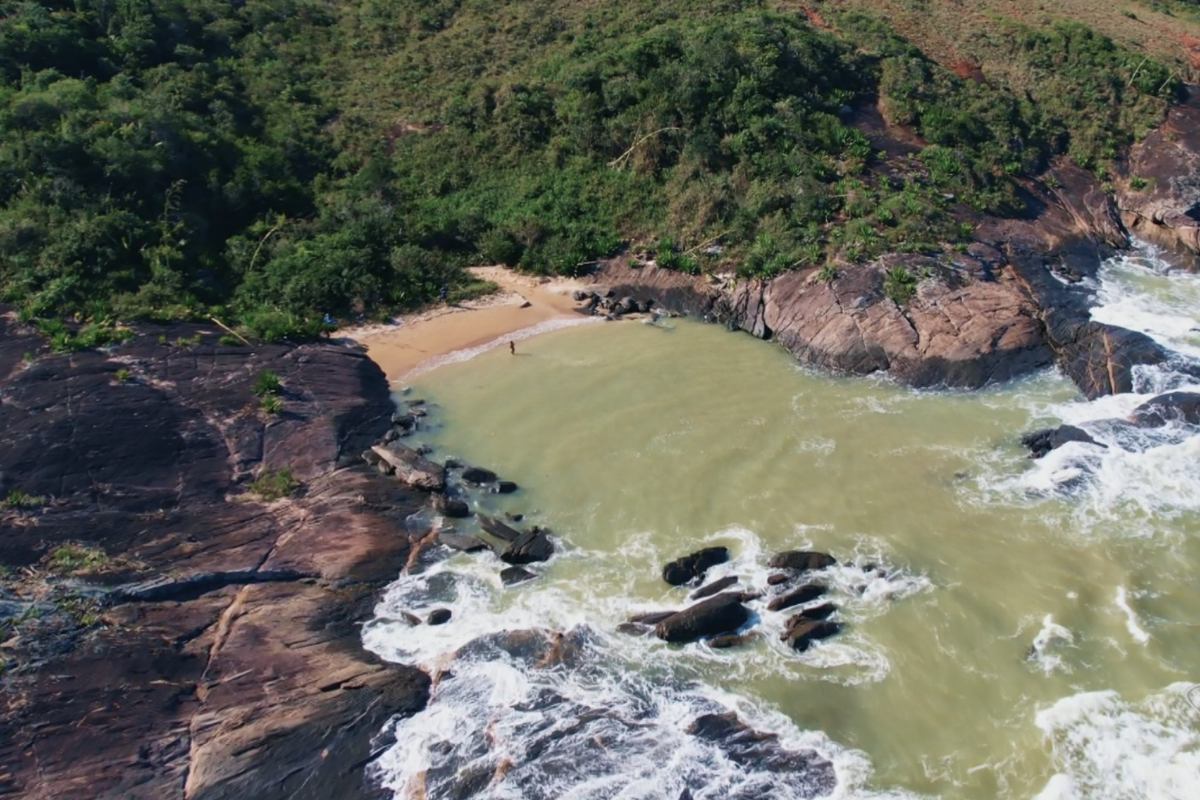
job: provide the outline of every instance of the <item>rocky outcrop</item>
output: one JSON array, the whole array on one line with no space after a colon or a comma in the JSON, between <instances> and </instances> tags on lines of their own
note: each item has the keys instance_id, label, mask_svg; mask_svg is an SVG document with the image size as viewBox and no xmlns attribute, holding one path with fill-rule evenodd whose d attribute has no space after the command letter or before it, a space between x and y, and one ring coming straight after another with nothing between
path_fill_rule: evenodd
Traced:
<instances>
[{"instance_id":1,"label":"rocky outcrop","mask_svg":"<svg viewBox=\"0 0 1200 800\"><path fill-rule=\"evenodd\" d=\"M813 620L801 616L789 622L789 626L782 637L794 650L801 652L807 651L813 642L832 637L841 632L843 625L825 620Z\"/></svg>"},{"instance_id":2,"label":"rocky outcrop","mask_svg":"<svg viewBox=\"0 0 1200 800\"><path fill-rule=\"evenodd\" d=\"M692 736L718 744L730 760L743 768L789 776L793 796L812 798L829 795L836 786L836 773L832 763L812 750L792 750L781 746L777 735L755 731L738 719L734 712L704 715L692 721L687 730Z\"/></svg>"},{"instance_id":3,"label":"rocky outcrop","mask_svg":"<svg viewBox=\"0 0 1200 800\"><path fill-rule=\"evenodd\" d=\"M866 264L838 264L832 280L820 280L815 269L787 273L770 280L737 279L731 274L695 276L622 257L606 262L596 276L596 294L723 324L781 344L804 363L838 373L862 375L883 371L912 386L978 388L1057 363L1088 398L1133 391L1134 367L1165 362L1173 356L1140 333L1092 321L1088 311L1095 298L1084 278L1094 277L1101 262L1130 243L1114 201L1091 174L1062 161L1048 171L1045 182L1025 186L1026 217L1003 219L958 211L975 226L975 241L960 252L949 251L939 257L891 254ZM1135 149L1134 160L1149 172L1153 163L1165 176L1145 198L1121 194L1126 221L1132 213L1165 220L1173 238L1190 241L1200 227L1199 190L1187 164L1200 163L1200 124L1192 125L1187 136L1177 132L1195 116L1200 123L1200 103L1193 100L1174 111L1166 126ZM914 286L908 299L886 290L889 273L908 274Z\"/></svg>"},{"instance_id":4,"label":"rocky outcrop","mask_svg":"<svg viewBox=\"0 0 1200 800\"><path fill-rule=\"evenodd\" d=\"M689 600L697 600L705 598L717 593L737 584L738 580L737 576L725 576L709 583L689 595Z\"/></svg>"},{"instance_id":5,"label":"rocky outcrop","mask_svg":"<svg viewBox=\"0 0 1200 800\"><path fill-rule=\"evenodd\" d=\"M735 631L749 620L750 612L742 603L741 593L723 593L701 601L660 621L655 628L655 634L664 641L676 643L692 642L702 638Z\"/></svg>"},{"instance_id":6,"label":"rocky outcrop","mask_svg":"<svg viewBox=\"0 0 1200 800\"><path fill-rule=\"evenodd\" d=\"M1200 87L1187 86L1184 102L1172 108L1165 123L1132 148L1118 194L1118 203L1124 223L1138 237L1161 246L1180 264L1192 269L1200 269Z\"/></svg>"},{"instance_id":7,"label":"rocky outcrop","mask_svg":"<svg viewBox=\"0 0 1200 800\"><path fill-rule=\"evenodd\" d=\"M1191 425L1200 425L1200 393L1181 391L1160 395L1140 405L1132 412L1130 420L1135 426L1143 428L1158 428L1173 422Z\"/></svg>"},{"instance_id":8,"label":"rocky outcrop","mask_svg":"<svg viewBox=\"0 0 1200 800\"><path fill-rule=\"evenodd\" d=\"M768 602L768 610L777 611L810 602L823 596L828 592L828 588L820 585L804 585L774 598Z\"/></svg>"},{"instance_id":9,"label":"rocky outcrop","mask_svg":"<svg viewBox=\"0 0 1200 800\"><path fill-rule=\"evenodd\" d=\"M397 441L393 441L374 445L371 449L380 459L388 464L397 478L410 487L430 492L441 492L445 487L445 468L427 459L415 450L404 445Z\"/></svg>"},{"instance_id":10,"label":"rocky outcrop","mask_svg":"<svg viewBox=\"0 0 1200 800\"><path fill-rule=\"evenodd\" d=\"M832 556L824 553L808 551L786 551L774 555L768 562L768 567L776 569L787 569L802 572L822 570L837 564L837 560Z\"/></svg>"},{"instance_id":11,"label":"rocky outcrop","mask_svg":"<svg viewBox=\"0 0 1200 800\"><path fill-rule=\"evenodd\" d=\"M662 573L664 581L673 586L679 586L695 581L701 581L709 568L727 562L729 558L729 552L727 548L718 546L705 548L670 562L664 566Z\"/></svg>"},{"instance_id":12,"label":"rocky outcrop","mask_svg":"<svg viewBox=\"0 0 1200 800\"><path fill-rule=\"evenodd\" d=\"M553 555L555 551L555 545L546 532L536 527L520 534L500 556L501 560L512 565L524 565L539 562L548 561Z\"/></svg>"},{"instance_id":13,"label":"rocky outcrop","mask_svg":"<svg viewBox=\"0 0 1200 800\"><path fill-rule=\"evenodd\" d=\"M108 352L49 355L40 338L0 316L0 493L18 489L41 502L21 510L0 510L0 561L14 572L1 580L5 597L48 597L47 608L0 651L7 665L2 678L9 702L0 712L0 796L69 799L365 798L375 791L364 782L364 767L374 755L372 742L391 715L415 712L427 701L428 679L417 670L382 663L362 649L358 623L370 616L380 588L402 570L413 549L401 523L427 499L361 466L358 455L389 428L393 406L385 377L359 350L334 344L229 346L218 343L219 329L206 326L145 327L137 339ZM301 486L281 499L266 501L249 491L254 476L287 467ZM262 368L282 377L282 413L263 415L249 386ZM70 576L49 554L63 545L100 554L90 569Z\"/></svg>"}]
</instances>

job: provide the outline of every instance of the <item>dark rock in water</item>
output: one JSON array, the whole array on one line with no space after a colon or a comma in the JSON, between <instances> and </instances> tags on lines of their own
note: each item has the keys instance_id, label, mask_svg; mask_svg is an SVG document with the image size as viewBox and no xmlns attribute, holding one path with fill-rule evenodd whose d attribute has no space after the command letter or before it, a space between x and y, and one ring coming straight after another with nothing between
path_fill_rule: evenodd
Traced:
<instances>
[{"instance_id":1,"label":"dark rock in water","mask_svg":"<svg viewBox=\"0 0 1200 800\"><path fill-rule=\"evenodd\" d=\"M677 609L668 611L652 612L632 616L629 620L630 623L649 626L653 626L678 613Z\"/></svg>"},{"instance_id":2,"label":"dark rock in water","mask_svg":"<svg viewBox=\"0 0 1200 800\"><path fill-rule=\"evenodd\" d=\"M518 566L510 566L501 571L500 575L502 582L505 586L513 585L537 578L537 574Z\"/></svg>"},{"instance_id":3,"label":"dark rock in water","mask_svg":"<svg viewBox=\"0 0 1200 800\"><path fill-rule=\"evenodd\" d=\"M477 467L466 467L462 473L462 479L466 482L481 485L495 482L498 478L497 474L489 470Z\"/></svg>"},{"instance_id":4,"label":"dark rock in water","mask_svg":"<svg viewBox=\"0 0 1200 800\"><path fill-rule=\"evenodd\" d=\"M496 484L495 489L496 492L502 494L508 494L516 492L519 487L515 482L501 480Z\"/></svg>"},{"instance_id":5,"label":"dark rock in water","mask_svg":"<svg viewBox=\"0 0 1200 800\"><path fill-rule=\"evenodd\" d=\"M693 800L693 796L689 789L685 788L677 800Z\"/></svg>"},{"instance_id":6,"label":"dark rock in water","mask_svg":"<svg viewBox=\"0 0 1200 800\"><path fill-rule=\"evenodd\" d=\"M465 518L469 517L471 513L468 505L464 500L439 495L435 502L435 508L442 514L447 517L454 518Z\"/></svg>"},{"instance_id":7,"label":"dark rock in water","mask_svg":"<svg viewBox=\"0 0 1200 800\"><path fill-rule=\"evenodd\" d=\"M694 580L701 580L708 569L729 560L729 550L725 547L708 547L671 562L664 566L662 575L664 580L669 584L675 586L682 585Z\"/></svg>"},{"instance_id":8,"label":"dark rock in water","mask_svg":"<svg viewBox=\"0 0 1200 800\"><path fill-rule=\"evenodd\" d=\"M1137 407L1132 413L1130 419L1135 426L1143 428L1153 428L1162 427L1171 422L1179 422L1191 425L1200 425L1200 393L1178 391L1157 396Z\"/></svg>"},{"instance_id":9,"label":"dark rock in water","mask_svg":"<svg viewBox=\"0 0 1200 800\"><path fill-rule=\"evenodd\" d=\"M744 645L758 638L757 634L753 632L749 632L742 634L724 634L708 639L707 644L713 648L726 649Z\"/></svg>"},{"instance_id":10,"label":"dark rock in water","mask_svg":"<svg viewBox=\"0 0 1200 800\"><path fill-rule=\"evenodd\" d=\"M416 615L406 611L402 611L401 614L401 618L405 620L410 625L415 627L423 624L423 621Z\"/></svg>"},{"instance_id":11,"label":"dark rock in water","mask_svg":"<svg viewBox=\"0 0 1200 800\"><path fill-rule=\"evenodd\" d=\"M426 409L418 406L419 407L410 407L409 411L415 418L419 418L426 417L428 413Z\"/></svg>"},{"instance_id":12,"label":"dark rock in water","mask_svg":"<svg viewBox=\"0 0 1200 800\"><path fill-rule=\"evenodd\" d=\"M427 618L428 625L440 625L444 624L450 620L452 616L452 612L448 609L442 608L431 610Z\"/></svg>"},{"instance_id":13,"label":"dark rock in water","mask_svg":"<svg viewBox=\"0 0 1200 800\"><path fill-rule=\"evenodd\" d=\"M798 588L771 600L768 604L768 610L777 611L812 601L826 594L828 590L825 586L809 584Z\"/></svg>"},{"instance_id":14,"label":"dark rock in water","mask_svg":"<svg viewBox=\"0 0 1200 800\"><path fill-rule=\"evenodd\" d=\"M837 605L827 602L804 610L788 619L785 625L785 631L780 638L787 639L791 631L808 622L824 620L837 611Z\"/></svg>"},{"instance_id":15,"label":"dark rock in water","mask_svg":"<svg viewBox=\"0 0 1200 800\"><path fill-rule=\"evenodd\" d=\"M776 586L787 582L795 576L785 573L776 573L769 576L766 583L770 586Z\"/></svg>"},{"instance_id":16,"label":"dark rock in water","mask_svg":"<svg viewBox=\"0 0 1200 800\"><path fill-rule=\"evenodd\" d=\"M521 522L525 516L520 513L516 513L506 512L505 515L506 519L513 522Z\"/></svg>"},{"instance_id":17,"label":"dark rock in water","mask_svg":"<svg viewBox=\"0 0 1200 800\"><path fill-rule=\"evenodd\" d=\"M428 455L433 452L433 447L427 444L420 444L415 450L418 454L423 456Z\"/></svg>"},{"instance_id":18,"label":"dark rock in water","mask_svg":"<svg viewBox=\"0 0 1200 800\"><path fill-rule=\"evenodd\" d=\"M658 623L655 630L656 635L665 641L678 643L694 641L701 638L734 631L746 623L750 617L749 610L741 604L739 593L724 593L701 601L677 613Z\"/></svg>"},{"instance_id":19,"label":"dark rock in water","mask_svg":"<svg viewBox=\"0 0 1200 800\"><path fill-rule=\"evenodd\" d=\"M410 413L401 414L397 412L392 418L394 429L398 430L402 432L415 430L417 423L415 416Z\"/></svg>"},{"instance_id":20,"label":"dark rock in water","mask_svg":"<svg viewBox=\"0 0 1200 800\"><path fill-rule=\"evenodd\" d=\"M735 576L727 576L709 583L691 594L688 599L694 600L698 600L712 595L738 583L738 578Z\"/></svg>"},{"instance_id":21,"label":"dark rock in water","mask_svg":"<svg viewBox=\"0 0 1200 800\"><path fill-rule=\"evenodd\" d=\"M1091 444L1097 444L1093 438L1085 431L1077 427L1069 425L1063 425L1056 428L1040 429L1024 435L1021 439L1021 444L1029 449L1033 458L1040 459L1050 452L1070 442L1079 442Z\"/></svg>"},{"instance_id":22,"label":"dark rock in water","mask_svg":"<svg viewBox=\"0 0 1200 800\"><path fill-rule=\"evenodd\" d=\"M814 620L802 623L790 629L784 639L795 650L802 652L807 650L812 642L830 637L840 632L843 627L840 623Z\"/></svg>"},{"instance_id":23,"label":"dark rock in water","mask_svg":"<svg viewBox=\"0 0 1200 800\"><path fill-rule=\"evenodd\" d=\"M582 302L591 299L593 293L580 289L572 291L572 297L575 302Z\"/></svg>"},{"instance_id":24,"label":"dark rock in water","mask_svg":"<svg viewBox=\"0 0 1200 800\"><path fill-rule=\"evenodd\" d=\"M836 564L837 560L830 555L818 552L800 551L786 551L773 556L768 563L769 567L777 569L789 569L799 571L811 571L824 569Z\"/></svg>"},{"instance_id":25,"label":"dark rock in water","mask_svg":"<svg viewBox=\"0 0 1200 800\"><path fill-rule=\"evenodd\" d=\"M555 551L554 543L543 530L535 529L521 534L500 557L506 563L518 565L550 560Z\"/></svg>"},{"instance_id":26,"label":"dark rock in water","mask_svg":"<svg viewBox=\"0 0 1200 800\"><path fill-rule=\"evenodd\" d=\"M476 536L465 534L449 532L442 532L438 534L438 541L443 544L455 550L463 552L476 552L490 549L488 543Z\"/></svg>"},{"instance_id":27,"label":"dark rock in water","mask_svg":"<svg viewBox=\"0 0 1200 800\"><path fill-rule=\"evenodd\" d=\"M441 492L445 487L445 469L440 465L421 456L414 450L398 442L392 442L384 445L377 445L372 448L380 458L394 468L396 477L411 487L433 492Z\"/></svg>"},{"instance_id":28,"label":"dark rock in water","mask_svg":"<svg viewBox=\"0 0 1200 800\"><path fill-rule=\"evenodd\" d=\"M459 469L463 466L461 462L456 458L451 457L445 460L445 466L447 470Z\"/></svg>"},{"instance_id":29,"label":"dark rock in water","mask_svg":"<svg viewBox=\"0 0 1200 800\"><path fill-rule=\"evenodd\" d=\"M588 640L588 631L577 628L564 633L538 629L503 631L485 635L464 645L454 656L455 661L462 659L485 662L496 660L506 654L532 667L546 668L558 665L575 666Z\"/></svg>"},{"instance_id":30,"label":"dark rock in water","mask_svg":"<svg viewBox=\"0 0 1200 800\"><path fill-rule=\"evenodd\" d=\"M617 632L629 635L647 635L652 629L651 627L631 622L626 622L618 625L616 629Z\"/></svg>"},{"instance_id":31,"label":"dark rock in water","mask_svg":"<svg viewBox=\"0 0 1200 800\"><path fill-rule=\"evenodd\" d=\"M735 763L743 768L778 773L789 776L793 780L801 783L792 790L798 795L808 798L823 796L832 792L836 786L836 775L833 765L813 750L790 750L781 745L776 734L755 731L739 720L734 712L719 714L707 714L697 718L689 725L687 732L696 738L714 743Z\"/></svg>"},{"instance_id":32,"label":"dark rock in water","mask_svg":"<svg viewBox=\"0 0 1200 800\"><path fill-rule=\"evenodd\" d=\"M384 435L382 439L383 444L390 443L396 441L400 436L399 432L394 428L390 428Z\"/></svg>"},{"instance_id":33,"label":"dark rock in water","mask_svg":"<svg viewBox=\"0 0 1200 800\"><path fill-rule=\"evenodd\" d=\"M478 517L480 524L484 531L508 543L514 543L522 536L521 532L514 529L499 520L495 518L480 514Z\"/></svg>"}]
</instances>

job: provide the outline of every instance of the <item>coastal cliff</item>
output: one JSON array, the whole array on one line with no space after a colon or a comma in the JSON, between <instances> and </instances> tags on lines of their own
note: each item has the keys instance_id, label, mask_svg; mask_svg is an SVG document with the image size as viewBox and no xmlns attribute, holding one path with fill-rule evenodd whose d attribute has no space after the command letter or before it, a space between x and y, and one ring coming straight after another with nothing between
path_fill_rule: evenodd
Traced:
<instances>
[{"instance_id":1,"label":"coastal cliff","mask_svg":"<svg viewBox=\"0 0 1200 800\"><path fill-rule=\"evenodd\" d=\"M25 498L0 508L0 560L7 568L0 586L4 707L0 719L0 798L335 798L364 796L363 767L372 757L371 742L391 716L423 708L429 680L416 669L383 663L362 649L358 624L371 614L379 588L400 573L411 551L402 520L425 500L360 465L358 453L389 427L393 406L384 374L356 348L337 344L234 346L219 344L214 326L146 326L135 340L105 353L48 354L42 339L7 316L0 317L0 481L5 496ZM262 413L251 390L254 376L266 368L280 376L282 408L276 416ZM272 501L255 492L251 479L289 469L298 488Z\"/></svg>"}]
</instances>

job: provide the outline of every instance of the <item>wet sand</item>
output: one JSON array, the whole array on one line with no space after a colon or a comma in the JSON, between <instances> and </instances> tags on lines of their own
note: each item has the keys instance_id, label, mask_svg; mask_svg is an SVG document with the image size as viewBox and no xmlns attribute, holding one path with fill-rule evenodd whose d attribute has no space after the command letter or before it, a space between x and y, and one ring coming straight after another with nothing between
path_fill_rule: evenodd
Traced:
<instances>
[{"instance_id":1,"label":"wet sand","mask_svg":"<svg viewBox=\"0 0 1200 800\"><path fill-rule=\"evenodd\" d=\"M471 272L481 279L493 281L501 287L497 294L452 306L444 306L401 317L394 323L343 329L338 335L351 339L366 347L369 355L383 370L391 382L403 381L451 354L490 346L505 346L510 339L526 338L526 334L553 327L553 321L560 320L565 324L571 321L589 319L576 313L571 293L585 284L565 278L551 280L519 274L505 267L472 267Z\"/></svg>"}]
</instances>

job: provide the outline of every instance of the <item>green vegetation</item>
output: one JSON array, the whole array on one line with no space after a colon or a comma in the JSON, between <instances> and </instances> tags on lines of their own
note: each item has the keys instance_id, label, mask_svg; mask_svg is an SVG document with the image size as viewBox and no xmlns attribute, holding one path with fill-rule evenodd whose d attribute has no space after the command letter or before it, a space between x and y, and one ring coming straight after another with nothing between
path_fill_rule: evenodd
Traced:
<instances>
[{"instance_id":1,"label":"green vegetation","mask_svg":"<svg viewBox=\"0 0 1200 800\"><path fill-rule=\"evenodd\" d=\"M87 545L74 543L69 543L54 548L46 558L46 564L49 569L57 573L68 574L98 571L108 564L110 560L107 554L101 549Z\"/></svg>"},{"instance_id":2,"label":"green vegetation","mask_svg":"<svg viewBox=\"0 0 1200 800\"><path fill-rule=\"evenodd\" d=\"M827 263L821 267L816 276L818 281L826 283L831 283L838 278L838 269L832 264Z\"/></svg>"},{"instance_id":3,"label":"green vegetation","mask_svg":"<svg viewBox=\"0 0 1200 800\"><path fill-rule=\"evenodd\" d=\"M121 367L116 370L114 374L114 379L121 383L128 382L131 378L131 373L129 369L124 367Z\"/></svg>"},{"instance_id":4,"label":"green vegetation","mask_svg":"<svg viewBox=\"0 0 1200 800\"><path fill-rule=\"evenodd\" d=\"M253 481L249 485L249 491L266 501L273 501L289 495L299 487L300 483L294 477L291 469L286 467L274 471L265 470Z\"/></svg>"},{"instance_id":5,"label":"green vegetation","mask_svg":"<svg viewBox=\"0 0 1200 800\"><path fill-rule=\"evenodd\" d=\"M9 491L4 503L5 506L11 509L32 509L40 507L44 504L44 497L32 495L18 488L14 488Z\"/></svg>"},{"instance_id":6,"label":"green vegetation","mask_svg":"<svg viewBox=\"0 0 1200 800\"><path fill-rule=\"evenodd\" d=\"M1160 117L1177 86L1169 68L1070 21L1042 27L1001 19L969 42L1001 64L985 83L957 76L874 17L832 8L832 31L813 26L804 14L752 0L586 3L473 0L249 0L237 4L206 0L0 0L0 297L44 331L56 352L99 346L128 335L116 320L217 317L264 341L321 335L338 318L382 315L438 299L457 303L487 289L461 267L474 263L502 263L539 273L575 274L628 243L655 252L661 265L691 273L720 267L758 278L841 259L860 262L888 251L931 253L963 239L962 203L1003 215L1023 212L1017 180L1038 175L1061 153L1098 172ZM890 120L909 126L931 144L913 158L884 161L850 117L876 95ZM720 244L720 256L695 255L708 243Z\"/></svg>"},{"instance_id":7,"label":"green vegetation","mask_svg":"<svg viewBox=\"0 0 1200 800\"><path fill-rule=\"evenodd\" d=\"M282 382L278 374L268 369L264 369L256 375L251 388L252 393L257 396L277 395L282 389Z\"/></svg>"},{"instance_id":8,"label":"green vegetation","mask_svg":"<svg viewBox=\"0 0 1200 800\"><path fill-rule=\"evenodd\" d=\"M259 408L263 413L273 416L280 414L283 408L283 402L277 395L267 395L262 397L259 404Z\"/></svg>"},{"instance_id":9,"label":"green vegetation","mask_svg":"<svg viewBox=\"0 0 1200 800\"><path fill-rule=\"evenodd\" d=\"M915 292L918 280L906 267L898 265L890 268L885 274L883 287L885 295L899 305L904 306Z\"/></svg>"}]
</instances>

